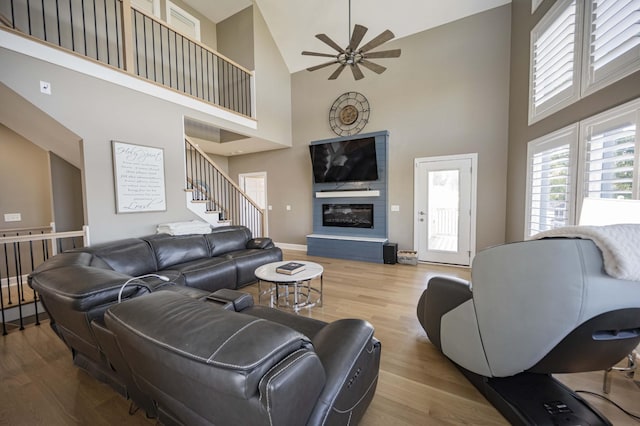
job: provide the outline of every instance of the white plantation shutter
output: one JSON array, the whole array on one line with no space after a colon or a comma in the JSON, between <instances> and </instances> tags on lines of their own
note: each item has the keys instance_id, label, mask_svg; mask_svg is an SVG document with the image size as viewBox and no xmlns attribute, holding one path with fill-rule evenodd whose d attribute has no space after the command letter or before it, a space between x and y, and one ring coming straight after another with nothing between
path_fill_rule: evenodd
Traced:
<instances>
[{"instance_id":1,"label":"white plantation shutter","mask_svg":"<svg viewBox=\"0 0 640 426\"><path fill-rule=\"evenodd\" d=\"M580 18L582 11L582 3L575 0L559 0L545 15L531 32L530 87L529 124L534 122L552 113L573 102L579 98L579 77L581 50L578 43L582 26Z\"/></svg>"},{"instance_id":2,"label":"white plantation shutter","mask_svg":"<svg viewBox=\"0 0 640 426\"><path fill-rule=\"evenodd\" d=\"M640 0L590 0L587 5L586 13L589 24L585 30L585 66L583 80L583 94L591 93L627 75L640 69Z\"/></svg>"},{"instance_id":3,"label":"white plantation shutter","mask_svg":"<svg viewBox=\"0 0 640 426\"><path fill-rule=\"evenodd\" d=\"M606 121L586 126L586 137L584 141L583 197L590 198L635 199L637 192L635 182L638 178L636 155L636 130L637 126L634 120L634 113L628 114L629 120L619 120L625 117L615 117L615 123L608 127Z\"/></svg>"},{"instance_id":4,"label":"white plantation shutter","mask_svg":"<svg viewBox=\"0 0 640 426\"><path fill-rule=\"evenodd\" d=\"M573 125L528 143L527 162L527 213L525 238L546 230L569 225L573 223L573 206L575 182L575 154L577 143L578 125Z\"/></svg>"}]
</instances>

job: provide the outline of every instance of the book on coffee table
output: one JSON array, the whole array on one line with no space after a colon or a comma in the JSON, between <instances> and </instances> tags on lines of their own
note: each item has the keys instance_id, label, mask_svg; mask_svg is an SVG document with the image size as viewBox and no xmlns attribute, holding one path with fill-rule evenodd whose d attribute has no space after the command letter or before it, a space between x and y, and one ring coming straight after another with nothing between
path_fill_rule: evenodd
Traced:
<instances>
[{"instance_id":1,"label":"book on coffee table","mask_svg":"<svg viewBox=\"0 0 640 426\"><path fill-rule=\"evenodd\" d=\"M305 269L305 265L302 263L294 262L290 262L276 268L276 272L278 273L290 275L297 273Z\"/></svg>"}]
</instances>

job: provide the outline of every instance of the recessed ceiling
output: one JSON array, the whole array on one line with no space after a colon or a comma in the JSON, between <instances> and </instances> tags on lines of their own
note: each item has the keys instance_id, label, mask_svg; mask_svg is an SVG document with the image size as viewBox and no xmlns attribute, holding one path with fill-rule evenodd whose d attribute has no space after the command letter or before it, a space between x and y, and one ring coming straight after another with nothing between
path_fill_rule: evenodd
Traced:
<instances>
[{"instance_id":1,"label":"recessed ceiling","mask_svg":"<svg viewBox=\"0 0 640 426\"><path fill-rule=\"evenodd\" d=\"M331 48L315 38L316 34L323 33L342 46L347 46L349 35L349 0L254 0L183 0L187 3L217 23L255 3L263 16L290 72L296 72L323 62L322 58L305 57L300 54L304 50L332 53ZM387 0L351 0L351 29L356 23L368 28L364 43L388 28L398 39L497 7L510 3L512 0L404 0L400 2L394 2Z\"/></svg>"}]
</instances>

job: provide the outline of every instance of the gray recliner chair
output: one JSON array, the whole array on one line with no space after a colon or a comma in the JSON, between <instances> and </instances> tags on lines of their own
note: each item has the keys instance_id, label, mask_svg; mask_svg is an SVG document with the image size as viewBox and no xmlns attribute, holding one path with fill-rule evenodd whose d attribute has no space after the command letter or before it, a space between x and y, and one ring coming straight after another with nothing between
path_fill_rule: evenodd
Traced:
<instances>
[{"instance_id":1,"label":"gray recliner chair","mask_svg":"<svg viewBox=\"0 0 640 426\"><path fill-rule=\"evenodd\" d=\"M507 244L481 251L473 261L472 282L441 276L431 278L417 305L417 315L431 342L441 350L512 424L610 424L606 418L568 388L553 378L551 374L602 370L610 367L625 357L640 341L640 282L612 278L604 272L602 253L592 240L585 239L553 238Z\"/></svg>"}]
</instances>

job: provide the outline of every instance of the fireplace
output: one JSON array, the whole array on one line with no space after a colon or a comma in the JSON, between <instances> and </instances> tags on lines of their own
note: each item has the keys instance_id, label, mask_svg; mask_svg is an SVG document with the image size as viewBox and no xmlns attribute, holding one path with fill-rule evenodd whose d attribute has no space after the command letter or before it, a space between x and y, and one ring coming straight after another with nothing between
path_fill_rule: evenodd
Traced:
<instances>
[{"instance_id":1,"label":"fireplace","mask_svg":"<svg viewBox=\"0 0 640 426\"><path fill-rule=\"evenodd\" d=\"M373 228L373 204L322 204L322 223L324 227L328 227L332 226L337 227L368 228Z\"/></svg>"}]
</instances>

